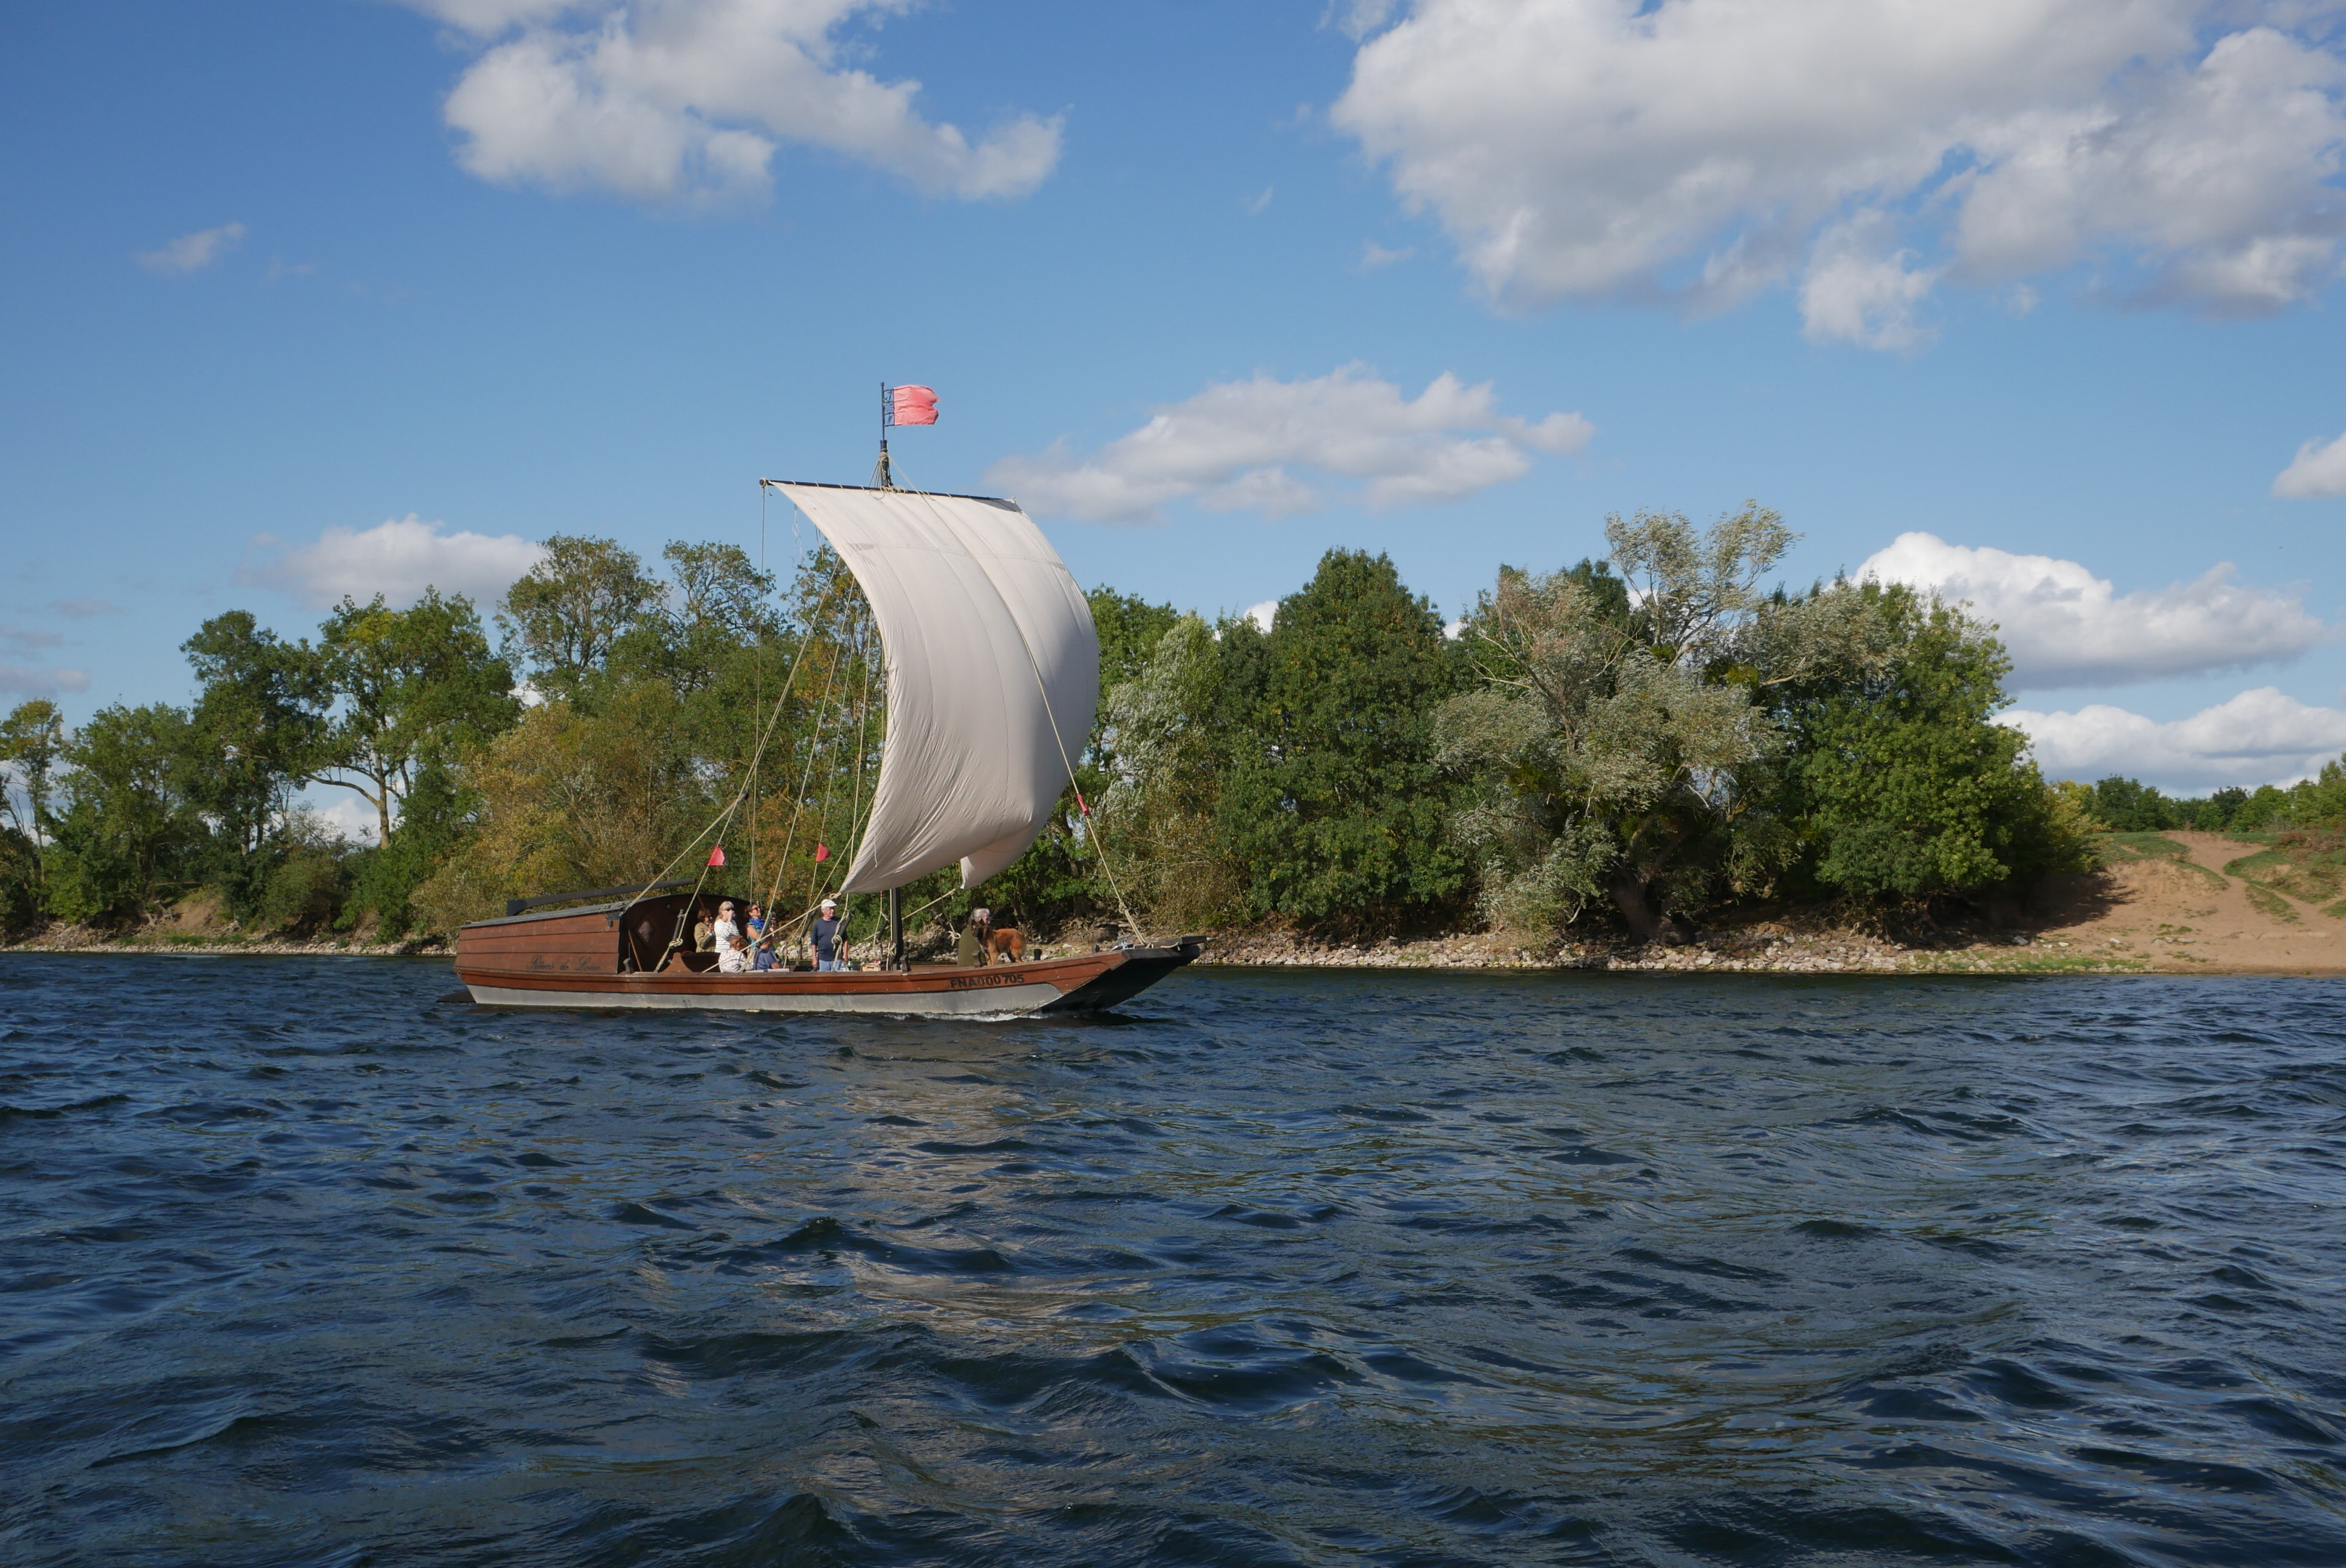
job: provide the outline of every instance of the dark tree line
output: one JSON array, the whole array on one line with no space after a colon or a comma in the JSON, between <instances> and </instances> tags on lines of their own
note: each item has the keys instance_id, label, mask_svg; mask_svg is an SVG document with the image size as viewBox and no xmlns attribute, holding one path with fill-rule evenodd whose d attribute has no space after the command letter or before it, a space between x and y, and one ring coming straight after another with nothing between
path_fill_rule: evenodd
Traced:
<instances>
[{"instance_id":1,"label":"dark tree line","mask_svg":"<svg viewBox=\"0 0 2346 1568\"><path fill-rule=\"evenodd\" d=\"M1672 514L1610 520L1607 557L1545 574L1510 568L1452 626L1380 555L1333 550L1270 621L1204 618L1101 587L1089 595L1102 647L1102 708L1070 789L1040 841L979 896L1033 926L1134 914L1154 929L1260 922L1347 935L1484 925L1535 935L1589 922L1665 942L1736 903L1837 901L1918 914L2089 863L2094 831L2301 824L2346 816L2346 775L2334 764L2317 783L2179 802L2127 779L2048 788L1996 713L2004 704L2003 648L1963 607L1875 583L1767 587L1793 535L1755 505L1702 530ZM0 831L0 921L17 931L46 918L125 927L195 894L250 931L444 932L518 895L697 873L719 837L729 852L709 885L769 901L786 917L835 884L875 779L886 697L870 610L835 555L818 550L780 582L732 545L672 543L656 570L613 541L559 535L485 621L467 599L430 593L404 610L345 599L308 639L282 640L241 610L213 617L187 640L194 701L104 708L70 731L49 703L27 702L0 723L11 787ZM311 786L348 789L367 803L377 841L353 845L294 800ZM948 869L907 892L947 919L969 906Z\"/></svg>"}]
</instances>

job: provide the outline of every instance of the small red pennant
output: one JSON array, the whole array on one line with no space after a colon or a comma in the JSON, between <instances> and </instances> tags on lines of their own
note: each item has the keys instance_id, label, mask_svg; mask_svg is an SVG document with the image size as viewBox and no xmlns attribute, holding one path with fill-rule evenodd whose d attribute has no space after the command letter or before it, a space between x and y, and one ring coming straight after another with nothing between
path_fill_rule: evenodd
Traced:
<instances>
[{"instance_id":1,"label":"small red pennant","mask_svg":"<svg viewBox=\"0 0 2346 1568\"><path fill-rule=\"evenodd\" d=\"M721 844L714 846L707 863L710 868L722 867L727 863L725 852Z\"/></svg>"},{"instance_id":2,"label":"small red pennant","mask_svg":"<svg viewBox=\"0 0 2346 1568\"><path fill-rule=\"evenodd\" d=\"M816 863L821 863L829 859L831 852L827 847L819 842L815 849L813 859Z\"/></svg>"}]
</instances>

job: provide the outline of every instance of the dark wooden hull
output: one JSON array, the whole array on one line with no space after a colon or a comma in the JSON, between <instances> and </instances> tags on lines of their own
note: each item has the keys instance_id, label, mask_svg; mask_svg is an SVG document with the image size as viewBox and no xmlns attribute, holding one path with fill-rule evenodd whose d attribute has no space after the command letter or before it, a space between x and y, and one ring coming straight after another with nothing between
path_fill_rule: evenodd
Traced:
<instances>
[{"instance_id":1,"label":"dark wooden hull","mask_svg":"<svg viewBox=\"0 0 2346 1568\"><path fill-rule=\"evenodd\" d=\"M644 917L642 904L564 911L476 922L459 932L455 973L479 1004L520 1007L607 1009L670 1009L954 1015L994 1015L1094 1011L1120 1003L1198 957L1205 944L1196 938L1162 947L1121 947L1058 958L972 968L918 964L905 971L718 972L699 966L706 955L685 955L695 968L637 972L629 932L641 924L662 935L674 924L672 910Z\"/></svg>"}]
</instances>

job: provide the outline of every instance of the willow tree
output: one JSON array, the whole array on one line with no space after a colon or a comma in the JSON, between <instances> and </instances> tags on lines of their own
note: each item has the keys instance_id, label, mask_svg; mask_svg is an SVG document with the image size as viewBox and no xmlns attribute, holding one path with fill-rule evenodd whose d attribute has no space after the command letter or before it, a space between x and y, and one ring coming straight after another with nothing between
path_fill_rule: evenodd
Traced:
<instances>
[{"instance_id":1,"label":"willow tree","mask_svg":"<svg viewBox=\"0 0 2346 1568\"><path fill-rule=\"evenodd\" d=\"M1152 654L1129 678L1111 687L1104 703L1100 745L1109 776L1099 803L1099 831L1133 879L1132 895L1161 923L1182 927L1206 926L1243 914L1241 869L1220 840L1218 824L1222 783L1229 768L1236 727L1226 722L1228 696L1247 684L1232 682L1225 654L1260 653L1260 647L1225 649L1210 625L1194 613L1180 616L1159 635Z\"/></svg>"},{"instance_id":2,"label":"willow tree","mask_svg":"<svg viewBox=\"0 0 2346 1568\"><path fill-rule=\"evenodd\" d=\"M1592 901L1607 900L1640 940L1682 941L1682 923L1726 887L1753 887L1796 853L1793 830L1777 812L1785 737L1758 697L1770 686L1881 657L1873 608L1847 584L1795 599L1760 587L1796 539L1775 512L1751 504L1700 531L1678 513L1607 518L1608 561L1544 575L1505 568L1469 616L1463 635L1480 684L1445 704L1435 718L1441 759L1473 792L1457 830L1481 861L1486 915L1516 930L1550 929L1574 921Z\"/></svg>"}]
</instances>

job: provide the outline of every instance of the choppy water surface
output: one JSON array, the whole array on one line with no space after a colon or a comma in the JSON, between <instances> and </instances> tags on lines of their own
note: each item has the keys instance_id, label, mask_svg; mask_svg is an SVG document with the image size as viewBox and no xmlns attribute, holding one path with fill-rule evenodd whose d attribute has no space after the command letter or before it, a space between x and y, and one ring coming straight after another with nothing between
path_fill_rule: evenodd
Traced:
<instances>
[{"instance_id":1,"label":"choppy water surface","mask_svg":"<svg viewBox=\"0 0 2346 1568\"><path fill-rule=\"evenodd\" d=\"M0 1561L16 1564L1241 1563L2345 1563L2346 984L2111 978L2030 983L1188 972L1106 1020L986 1023L503 1014L444 1004L444 962L0 959Z\"/></svg>"}]
</instances>

